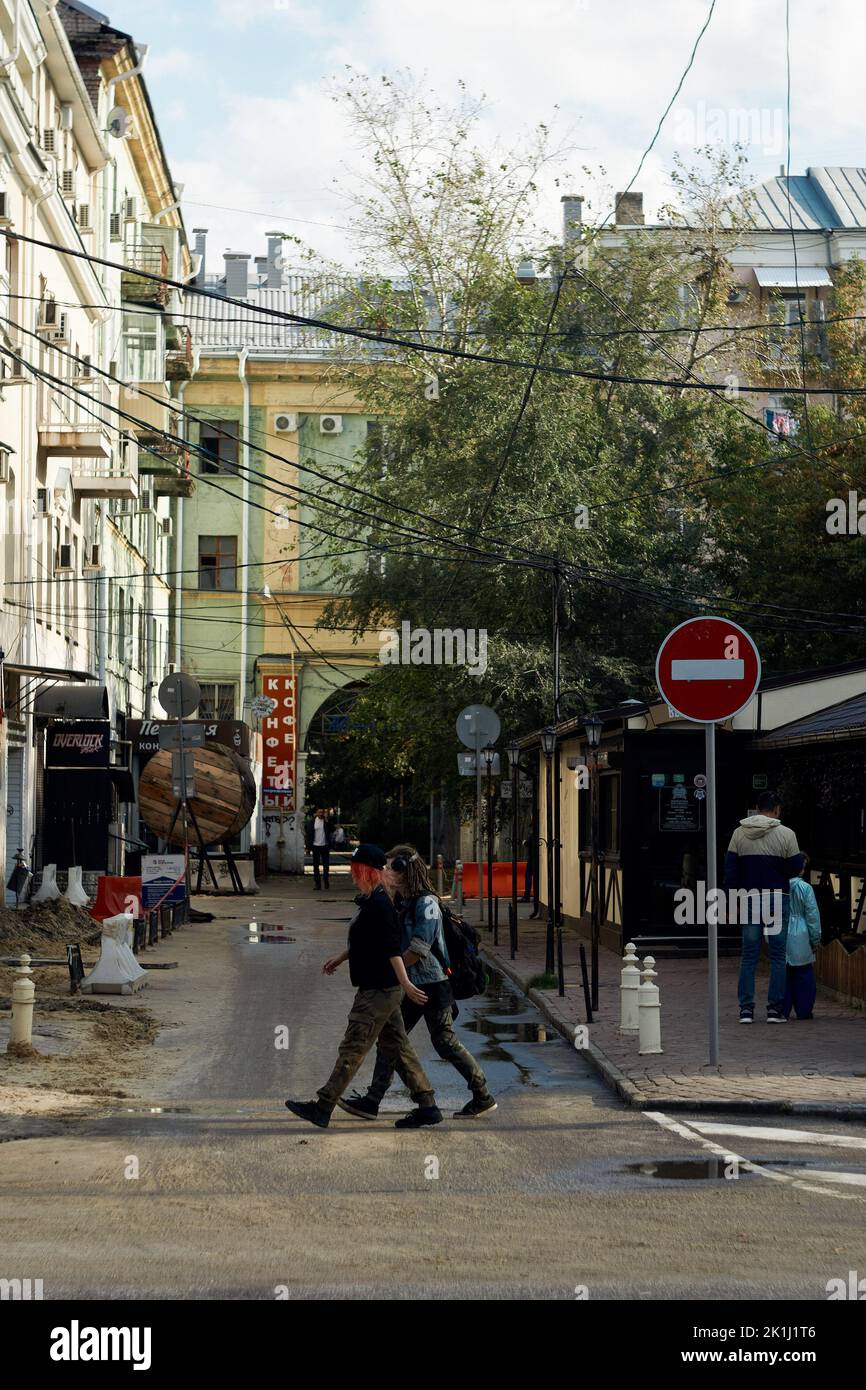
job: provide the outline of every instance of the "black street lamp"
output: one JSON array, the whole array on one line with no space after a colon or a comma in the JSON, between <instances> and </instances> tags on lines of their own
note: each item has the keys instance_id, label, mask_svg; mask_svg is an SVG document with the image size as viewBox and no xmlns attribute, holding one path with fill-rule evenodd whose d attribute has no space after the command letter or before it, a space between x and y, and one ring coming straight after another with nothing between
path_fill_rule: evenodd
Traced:
<instances>
[{"instance_id":1,"label":"black street lamp","mask_svg":"<svg viewBox=\"0 0 866 1390\"><path fill-rule=\"evenodd\" d=\"M552 768L552 760L556 747L556 729L552 726L548 726L541 733L541 745L546 761L546 832L545 839L547 870L547 922L545 968L545 973L552 976L554 969L554 943L555 897L556 889L554 881L554 826Z\"/></svg>"},{"instance_id":2,"label":"black street lamp","mask_svg":"<svg viewBox=\"0 0 866 1390\"><path fill-rule=\"evenodd\" d=\"M591 903L591 1000L593 1012L598 1010L600 914L598 874L599 852L598 835L599 799L598 752L604 722L598 715L592 714L585 717L583 722L590 754L590 842L591 868L590 889Z\"/></svg>"},{"instance_id":3,"label":"black street lamp","mask_svg":"<svg viewBox=\"0 0 866 1390\"><path fill-rule=\"evenodd\" d=\"M498 922L494 921L492 876L493 872L493 830L492 771L497 756L496 751L493 747L484 747L483 756L486 767L487 821L487 888L488 910L488 928L492 928L494 933L494 944L498 946ZM480 877L481 867L479 864L479 894L481 891Z\"/></svg>"},{"instance_id":4,"label":"black street lamp","mask_svg":"<svg viewBox=\"0 0 866 1390\"><path fill-rule=\"evenodd\" d=\"M520 745L517 739L512 739L506 746L506 751L509 761L511 780L512 814L511 830L512 846L511 898L509 931L510 959L514 959L517 951L518 877L518 850L519 769Z\"/></svg>"}]
</instances>

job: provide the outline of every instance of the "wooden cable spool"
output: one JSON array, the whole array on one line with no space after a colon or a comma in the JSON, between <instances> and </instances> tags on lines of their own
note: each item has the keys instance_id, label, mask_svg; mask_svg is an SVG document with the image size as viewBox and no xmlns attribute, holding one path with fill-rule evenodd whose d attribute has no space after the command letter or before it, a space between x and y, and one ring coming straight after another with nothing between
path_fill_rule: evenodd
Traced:
<instances>
[{"instance_id":1,"label":"wooden cable spool","mask_svg":"<svg viewBox=\"0 0 866 1390\"><path fill-rule=\"evenodd\" d=\"M208 741L204 746L187 752L193 759L195 795L189 803L197 821L205 846L232 840L248 822L254 811L256 799L255 783L249 764L229 747ZM140 815L150 830L162 839L168 839L177 804L172 788L172 754L164 749L150 758L141 774L138 799ZM170 839L173 844L184 844L183 815L180 811L175 820ZM195 828L190 816L186 838L193 848L198 844Z\"/></svg>"}]
</instances>

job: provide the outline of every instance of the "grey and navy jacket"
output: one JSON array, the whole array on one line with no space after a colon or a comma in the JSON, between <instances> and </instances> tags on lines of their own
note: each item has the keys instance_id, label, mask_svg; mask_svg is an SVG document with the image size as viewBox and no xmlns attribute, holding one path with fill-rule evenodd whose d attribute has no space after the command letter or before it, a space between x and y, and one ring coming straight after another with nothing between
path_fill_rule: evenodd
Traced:
<instances>
[{"instance_id":1,"label":"grey and navy jacket","mask_svg":"<svg viewBox=\"0 0 866 1390\"><path fill-rule=\"evenodd\" d=\"M789 895L791 879L798 876L805 860L799 849L795 833L776 819L760 813L743 819L732 836L725 859L725 887L777 891Z\"/></svg>"},{"instance_id":2,"label":"grey and navy jacket","mask_svg":"<svg viewBox=\"0 0 866 1390\"><path fill-rule=\"evenodd\" d=\"M411 951L421 958L406 969L412 983L419 987L447 980L446 967L449 961L444 935L441 908L434 894L426 894L418 897L398 901L398 909L402 930L401 952Z\"/></svg>"}]
</instances>

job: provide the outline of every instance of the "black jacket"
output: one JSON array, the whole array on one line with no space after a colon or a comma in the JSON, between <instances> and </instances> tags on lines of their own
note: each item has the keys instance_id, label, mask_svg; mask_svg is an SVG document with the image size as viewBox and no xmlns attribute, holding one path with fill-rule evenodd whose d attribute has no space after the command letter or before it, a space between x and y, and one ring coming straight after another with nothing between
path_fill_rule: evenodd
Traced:
<instances>
[{"instance_id":1,"label":"black jacket","mask_svg":"<svg viewBox=\"0 0 866 1390\"><path fill-rule=\"evenodd\" d=\"M379 990L397 987L399 983L390 962L390 958L401 954L402 932L397 914L385 889L379 885L369 897L360 896L355 899L358 909L350 924L348 938L350 981L356 988Z\"/></svg>"}]
</instances>

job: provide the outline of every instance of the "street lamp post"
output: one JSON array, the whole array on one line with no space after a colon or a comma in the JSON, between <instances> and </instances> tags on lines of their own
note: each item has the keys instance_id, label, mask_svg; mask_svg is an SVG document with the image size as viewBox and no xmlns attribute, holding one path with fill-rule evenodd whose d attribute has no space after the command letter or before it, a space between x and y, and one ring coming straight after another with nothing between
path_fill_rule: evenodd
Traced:
<instances>
[{"instance_id":1,"label":"street lamp post","mask_svg":"<svg viewBox=\"0 0 866 1390\"><path fill-rule=\"evenodd\" d=\"M492 771L497 753L493 747L487 747L482 751L486 768L487 831L487 887L488 909L488 927L494 929L494 944L498 946L498 932L497 925L494 921L492 876L493 870L493 814L492 791ZM479 893L482 886L479 882Z\"/></svg>"},{"instance_id":2,"label":"street lamp post","mask_svg":"<svg viewBox=\"0 0 866 1390\"><path fill-rule=\"evenodd\" d=\"M509 931L510 959L515 958L517 948L518 880L518 819L519 797L519 766L520 746L517 739L513 739L505 746L510 765L512 809L511 828L512 833L511 900Z\"/></svg>"},{"instance_id":3,"label":"street lamp post","mask_svg":"<svg viewBox=\"0 0 866 1390\"><path fill-rule=\"evenodd\" d=\"M545 973L552 976L554 969L554 932L556 887L554 883L554 825L552 771L552 760L556 745L556 729L552 726L548 726L541 733L541 743L546 762L546 833L545 838L547 873L547 921L545 967Z\"/></svg>"},{"instance_id":4,"label":"street lamp post","mask_svg":"<svg viewBox=\"0 0 866 1390\"><path fill-rule=\"evenodd\" d=\"M597 715L589 715L583 720L590 754L590 844L591 866L590 891L591 903L591 1002L594 1013L598 1008L600 913L598 875L598 823L599 801L598 754L603 722Z\"/></svg>"}]
</instances>

